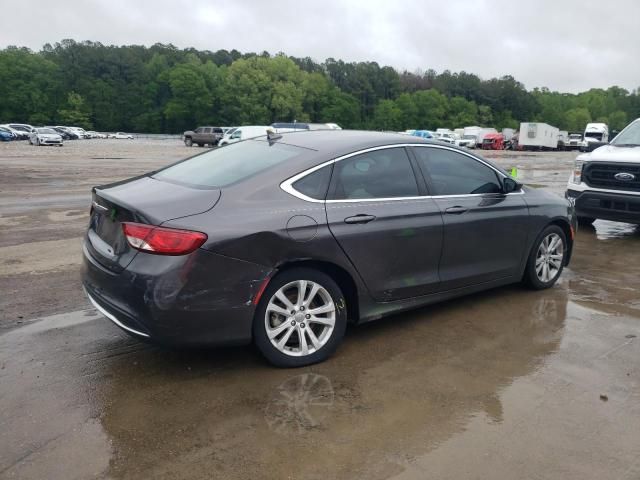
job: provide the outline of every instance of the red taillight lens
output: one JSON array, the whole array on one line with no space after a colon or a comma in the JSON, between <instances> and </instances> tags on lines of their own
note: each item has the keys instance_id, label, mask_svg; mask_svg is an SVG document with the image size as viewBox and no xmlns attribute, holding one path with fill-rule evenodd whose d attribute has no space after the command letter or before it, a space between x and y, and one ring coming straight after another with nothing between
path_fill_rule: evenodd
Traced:
<instances>
[{"instance_id":1,"label":"red taillight lens","mask_svg":"<svg viewBox=\"0 0 640 480\"><path fill-rule=\"evenodd\" d=\"M126 222L122 224L124 233L128 242L132 247L145 252L164 255L184 255L192 252L201 246L207 239L207 235L203 233L192 231L175 229L142 224Z\"/></svg>"}]
</instances>

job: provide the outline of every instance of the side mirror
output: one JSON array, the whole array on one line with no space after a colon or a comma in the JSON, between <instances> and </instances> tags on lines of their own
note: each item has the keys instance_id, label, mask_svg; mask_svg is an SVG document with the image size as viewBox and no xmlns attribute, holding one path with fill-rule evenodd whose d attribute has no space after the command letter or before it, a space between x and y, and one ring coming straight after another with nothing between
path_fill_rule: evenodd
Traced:
<instances>
[{"instance_id":1,"label":"side mirror","mask_svg":"<svg viewBox=\"0 0 640 480\"><path fill-rule=\"evenodd\" d=\"M510 193L519 191L521 189L522 185L512 178L510 177L506 177L503 181L503 193L507 194Z\"/></svg>"}]
</instances>

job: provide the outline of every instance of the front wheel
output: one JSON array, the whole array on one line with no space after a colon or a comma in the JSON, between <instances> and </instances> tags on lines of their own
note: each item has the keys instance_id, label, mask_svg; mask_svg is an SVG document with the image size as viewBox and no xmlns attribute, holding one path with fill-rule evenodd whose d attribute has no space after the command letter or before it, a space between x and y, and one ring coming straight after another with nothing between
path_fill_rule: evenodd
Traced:
<instances>
[{"instance_id":1,"label":"front wheel","mask_svg":"<svg viewBox=\"0 0 640 480\"><path fill-rule=\"evenodd\" d=\"M185 146L190 147L192 147L193 143L193 142L191 138L185 138L184 142Z\"/></svg>"},{"instance_id":2,"label":"front wheel","mask_svg":"<svg viewBox=\"0 0 640 480\"><path fill-rule=\"evenodd\" d=\"M254 317L253 332L255 344L268 361L279 367L300 367L325 360L336 350L344 335L347 321L346 303L340 288L332 278L320 271L302 268L296 268L284 272L273 278L262 296Z\"/></svg>"},{"instance_id":3,"label":"front wheel","mask_svg":"<svg viewBox=\"0 0 640 480\"><path fill-rule=\"evenodd\" d=\"M548 288L554 285L560 276L565 264L567 252L567 243L564 231L558 225L548 225L541 233L536 240L530 253L525 273L524 280L530 287L539 290Z\"/></svg>"}]
</instances>

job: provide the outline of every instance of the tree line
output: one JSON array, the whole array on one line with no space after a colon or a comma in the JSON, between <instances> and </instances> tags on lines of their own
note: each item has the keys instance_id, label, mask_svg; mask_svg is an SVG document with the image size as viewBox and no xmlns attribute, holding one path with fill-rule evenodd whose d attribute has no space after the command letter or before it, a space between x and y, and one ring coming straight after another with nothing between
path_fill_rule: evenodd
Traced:
<instances>
[{"instance_id":1,"label":"tree line","mask_svg":"<svg viewBox=\"0 0 640 480\"><path fill-rule=\"evenodd\" d=\"M581 131L589 121L603 121L616 131L640 115L640 92L613 86L607 89L593 89L577 94L555 92L544 88L529 90L511 76L486 80L467 72L433 71L403 72L372 62L346 62L330 58L319 64L310 58L289 57L282 53L242 53L236 50L204 51L161 44L150 46L116 46L87 41L64 40L53 45L47 44L38 52L13 46L0 50L0 85L4 86L0 100L0 122L26 122L32 124L67 124L104 131L120 130L153 133L176 133L202 125L270 124L275 121L335 122L346 128L389 130L452 128L474 125L517 128L521 121L540 121L571 131Z\"/></svg>"}]
</instances>

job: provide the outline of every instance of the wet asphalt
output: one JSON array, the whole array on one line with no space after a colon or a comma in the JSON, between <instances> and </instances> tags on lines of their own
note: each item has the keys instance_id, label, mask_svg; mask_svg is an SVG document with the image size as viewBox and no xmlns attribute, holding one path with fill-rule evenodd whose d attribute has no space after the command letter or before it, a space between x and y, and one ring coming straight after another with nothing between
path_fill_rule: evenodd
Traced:
<instances>
[{"instance_id":1,"label":"wet asphalt","mask_svg":"<svg viewBox=\"0 0 640 480\"><path fill-rule=\"evenodd\" d=\"M0 478L51 479L119 478L482 479L640 479L640 227L603 221L579 230L572 263L554 289L534 293L517 285L497 289L349 329L343 345L329 361L303 369L287 370L271 368L252 347L200 350L166 350L132 340L88 306L79 289L80 236L87 220L89 187L150 170L195 151L172 141L72 141L63 148L37 148L21 143L0 146L0 306ZM575 153L513 154L500 152L487 155L505 167L517 167L522 181L562 194Z\"/></svg>"}]
</instances>

